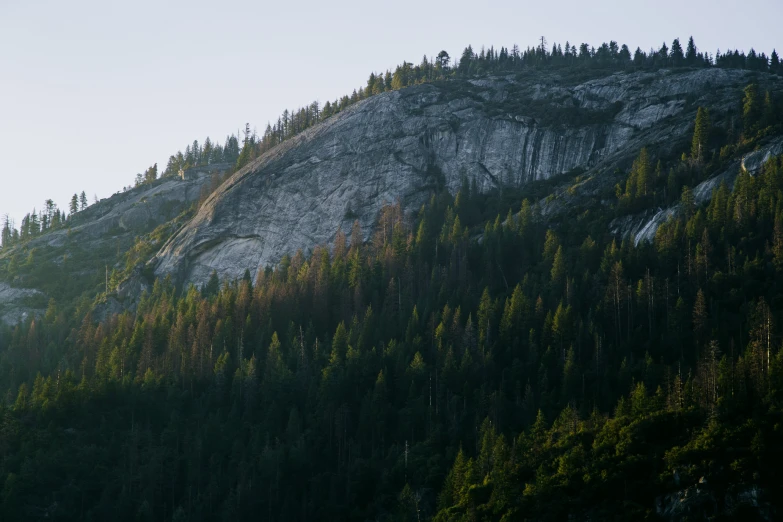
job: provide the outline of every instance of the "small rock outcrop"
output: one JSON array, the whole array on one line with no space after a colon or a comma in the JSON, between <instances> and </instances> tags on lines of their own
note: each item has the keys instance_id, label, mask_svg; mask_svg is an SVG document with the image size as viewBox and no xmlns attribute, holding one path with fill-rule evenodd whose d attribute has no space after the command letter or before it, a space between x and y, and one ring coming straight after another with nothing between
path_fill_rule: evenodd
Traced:
<instances>
[{"instance_id":1,"label":"small rock outcrop","mask_svg":"<svg viewBox=\"0 0 783 522\"><path fill-rule=\"evenodd\" d=\"M697 483L683 489L658 497L656 501L656 514L663 520L674 522L680 522L700 520L774 520L774 511L770 503L765 497L765 492L756 486L743 487L733 486L722 494L711 487L703 476Z\"/></svg>"},{"instance_id":2,"label":"small rock outcrop","mask_svg":"<svg viewBox=\"0 0 783 522\"><path fill-rule=\"evenodd\" d=\"M0 322L10 325L25 321L29 318L42 314L44 310L40 305L46 302L44 294L39 291L31 289L14 288L5 283L0 282Z\"/></svg>"}]
</instances>

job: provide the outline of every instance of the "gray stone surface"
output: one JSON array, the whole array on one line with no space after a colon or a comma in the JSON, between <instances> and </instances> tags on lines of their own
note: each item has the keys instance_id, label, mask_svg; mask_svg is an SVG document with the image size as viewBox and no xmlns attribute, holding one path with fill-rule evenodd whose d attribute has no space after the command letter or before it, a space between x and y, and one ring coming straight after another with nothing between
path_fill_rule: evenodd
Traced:
<instances>
[{"instance_id":1,"label":"gray stone surface","mask_svg":"<svg viewBox=\"0 0 783 522\"><path fill-rule=\"evenodd\" d=\"M625 164L645 145L665 147L688 140L698 103L717 112L735 107L749 73L735 70L707 69L692 71L618 74L570 85L556 75L529 74L522 76L427 84L374 96L271 150L235 174L209 198L198 214L163 247L153 261L157 276L172 274L179 283L203 284L214 269L223 278L233 279L278 261L285 254L331 243L339 226L348 232L354 215L367 236L383 204L400 200L406 209L418 209L439 183L453 192L459 188L463 177L475 180L481 191L500 186L518 186L581 169L588 177L599 178ZM560 209L570 203L559 198ZM557 204L544 211L555 214Z\"/></svg>"},{"instance_id":2,"label":"gray stone surface","mask_svg":"<svg viewBox=\"0 0 783 522\"><path fill-rule=\"evenodd\" d=\"M215 175L222 176L234 169L234 164L228 163L220 163L218 164L214 164L192 167L183 171L181 179L188 180L195 180L199 178Z\"/></svg>"},{"instance_id":3,"label":"gray stone surface","mask_svg":"<svg viewBox=\"0 0 783 522\"><path fill-rule=\"evenodd\" d=\"M92 242L99 242L107 237L125 234L138 235L170 220L199 199L203 187L209 183L209 177L198 177L191 180L181 180L175 177L161 180L150 186L143 186L103 199L76 215L72 226L43 234L25 245L30 248L61 247L67 243L69 234L88 245ZM14 248L1 254L0 259L13 255Z\"/></svg>"},{"instance_id":4,"label":"gray stone surface","mask_svg":"<svg viewBox=\"0 0 783 522\"><path fill-rule=\"evenodd\" d=\"M758 150L745 155L742 160L742 168L746 171L752 174L756 174L770 158L783 154L783 140L777 140L772 143L762 147Z\"/></svg>"},{"instance_id":5,"label":"gray stone surface","mask_svg":"<svg viewBox=\"0 0 783 522\"><path fill-rule=\"evenodd\" d=\"M99 201L76 215L70 223L69 228L48 232L28 242L0 251L0 262L5 262L18 253L27 256L26 252L34 250L46 256L54 256L56 263L67 255L75 244L85 250L97 250L107 245L132 244L133 238L153 230L156 226L169 221L198 201L203 189L211 180L209 176L183 181L178 178L160 180L150 185L144 185ZM33 302L45 303L48 298L41 290L16 288L9 285L23 286L25 282L23 278L0 283L0 321L12 324L24 319L31 314L40 315L44 310L28 306L31 297L41 296ZM124 251L118 250L116 256L105 260L109 267L122 268L124 264ZM77 272L72 275L81 275Z\"/></svg>"},{"instance_id":6,"label":"gray stone surface","mask_svg":"<svg viewBox=\"0 0 783 522\"><path fill-rule=\"evenodd\" d=\"M30 317L43 313L43 309L29 307L29 299L44 295L40 291L30 289L14 288L5 283L0 282L0 322L10 325L16 324L20 321L24 321Z\"/></svg>"}]
</instances>

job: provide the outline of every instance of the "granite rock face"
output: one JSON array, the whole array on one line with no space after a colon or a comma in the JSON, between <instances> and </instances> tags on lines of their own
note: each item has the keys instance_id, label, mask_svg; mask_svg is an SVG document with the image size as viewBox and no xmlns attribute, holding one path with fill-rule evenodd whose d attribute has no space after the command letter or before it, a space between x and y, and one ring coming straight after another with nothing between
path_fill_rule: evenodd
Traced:
<instances>
[{"instance_id":1,"label":"granite rock face","mask_svg":"<svg viewBox=\"0 0 783 522\"><path fill-rule=\"evenodd\" d=\"M382 205L400 200L406 209L418 209L438 186L457 191L463 179L474 180L481 191L504 185L516 187L562 174L580 172L596 175L626 163L643 145L663 146L688 139L698 104L720 111L734 106L748 77L744 71L707 69L692 71L618 74L582 82L565 80L555 75L509 76L428 84L373 96L271 150L235 174L208 199L194 218L163 247L152 262L157 276L171 275L180 283L204 284L214 269L224 279L240 278L247 268L254 276L258 269L277 262L283 255L330 243L340 227L347 232L355 218L368 236Z\"/></svg>"},{"instance_id":2,"label":"granite rock face","mask_svg":"<svg viewBox=\"0 0 783 522\"><path fill-rule=\"evenodd\" d=\"M40 301L43 295L40 291L30 289L14 288L5 283L0 282L0 322L10 325L14 325L21 321L25 321L30 317L41 314L44 310L34 305L30 301L35 300Z\"/></svg>"},{"instance_id":3,"label":"granite rock face","mask_svg":"<svg viewBox=\"0 0 783 522\"><path fill-rule=\"evenodd\" d=\"M149 186L143 186L124 193L118 193L91 206L77 215L74 225L67 229L53 231L31 241L30 246L35 247L47 245L59 246L65 243L67 234L77 235L87 241L96 241L107 235L138 234L145 232L170 219L199 199L203 187L211 180L203 176L184 181L177 178L168 178Z\"/></svg>"},{"instance_id":4,"label":"granite rock face","mask_svg":"<svg viewBox=\"0 0 783 522\"><path fill-rule=\"evenodd\" d=\"M131 246L135 237L149 232L159 225L168 222L199 200L204 186L212 182L210 176L199 176L189 180L174 178L164 179L123 192L97 202L73 217L68 227L48 232L31 240L0 252L0 263L6 263L15 256L26 256L33 251L41 258L51 259L56 264L60 264L77 249L86 252L111 252L111 256L95 261L100 267L90 266L79 267L80 271L103 273L104 264L110 269L124 266L124 249ZM42 315L49 297L45 288L31 288L31 283L22 276L17 276L12 280L0 281L0 321L10 324L25 320L32 315ZM79 276L82 272L71 275Z\"/></svg>"}]
</instances>

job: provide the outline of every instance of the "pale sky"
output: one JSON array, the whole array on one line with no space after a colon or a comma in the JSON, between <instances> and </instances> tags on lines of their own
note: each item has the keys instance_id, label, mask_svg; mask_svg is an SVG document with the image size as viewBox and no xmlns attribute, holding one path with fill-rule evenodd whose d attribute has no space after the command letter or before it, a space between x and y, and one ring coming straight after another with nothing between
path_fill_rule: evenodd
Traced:
<instances>
[{"instance_id":1,"label":"pale sky","mask_svg":"<svg viewBox=\"0 0 783 522\"><path fill-rule=\"evenodd\" d=\"M317 100L332 100L364 84L370 72L386 70L405 60L415 63L444 49L456 58L465 46L534 46L542 34L550 42L599 45L612 39L646 51L679 37L684 45L692 34L700 51L733 48L762 51L783 50L783 0L744 0L739 8L735 0L693 0L682 2L556 0L552 2L519 0L433 2L402 0L391 2L343 1L229 2L137 0L129 3L100 0L0 0L0 215L8 213L17 220L49 197L65 209L72 194L83 190L102 199L132 183L136 173L157 162L162 172L169 156L197 138L201 143L207 135L221 142L248 122L260 132L283 111Z\"/></svg>"}]
</instances>

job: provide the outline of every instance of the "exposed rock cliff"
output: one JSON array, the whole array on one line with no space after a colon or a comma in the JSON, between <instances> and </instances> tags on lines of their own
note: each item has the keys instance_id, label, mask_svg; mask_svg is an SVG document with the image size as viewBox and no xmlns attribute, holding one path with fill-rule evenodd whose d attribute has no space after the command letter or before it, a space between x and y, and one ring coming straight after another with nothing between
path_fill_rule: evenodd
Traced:
<instances>
[{"instance_id":1,"label":"exposed rock cliff","mask_svg":"<svg viewBox=\"0 0 783 522\"><path fill-rule=\"evenodd\" d=\"M43 298L43 294L37 290L27 289L13 288L4 283L0 282L0 322L8 324L15 324L41 312L43 310L37 306Z\"/></svg>"},{"instance_id":2,"label":"exposed rock cliff","mask_svg":"<svg viewBox=\"0 0 783 522\"><path fill-rule=\"evenodd\" d=\"M133 244L134 238L150 231L159 225L170 221L198 200L204 187L211 182L210 176L193 176L191 180L166 179L106 198L74 216L67 227L46 233L32 240L2 251L0 255L0 264L16 265L9 275L0 270L0 274L8 281L0 281L0 321L12 324L31 316L43 314L49 297L60 299L67 284L59 279L68 278L71 288L65 291L103 291L104 271L124 267L124 254ZM31 265L24 261L33 254L36 262ZM102 283L97 288L96 279Z\"/></svg>"},{"instance_id":3,"label":"exposed rock cliff","mask_svg":"<svg viewBox=\"0 0 783 522\"><path fill-rule=\"evenodd\" d=\"M563 174L581 172L592 179L607 178L617 166L624 165L646 144L663 149L682 145L689 137L697 105L708 105L716 114L735 106L750 73L735 70L709 69L692 71L619 74L583 81L542 74L428 84L374 96L275 148L235 174L208 199L195 217L164 246L153 261L157 276L173 275L181 283L203 284L214 269L223 278L236 278L278 261L285 254L331 242L338 228L348 229L356 218L367 235L384 203L400 200L407 209L417 209L439 185L455 192L465 177L476 181L481 191L500 186L517 186Z\"/></svg>"},{"instance_id":4,"label":"exposed rock cliff","mask_svg":"<svg viewBox=\"0 0 783 522\"><path fill-rule=\"evenodd\" d=\"M29 246L35 247L44 245L57 246L65 243L67 236L78 236L88 241L93 241L107 235L139 234L169 220L199 198L203 186L209 182L209 176L195 176L185 181L176 178L163 179L152 185L145 185L100 201L76 216L71 227L52 232L33 240Z\"/></svg>"}]
</instances>

